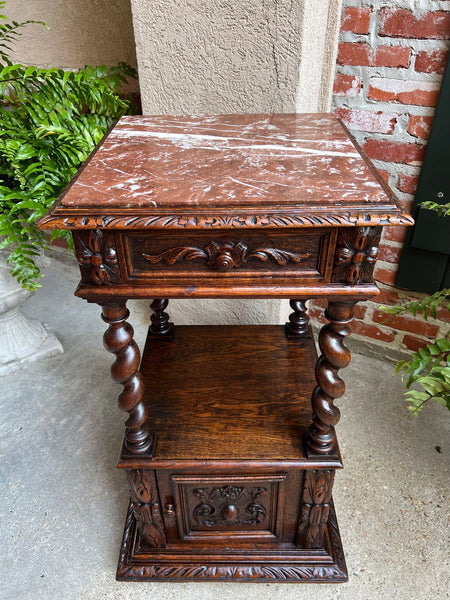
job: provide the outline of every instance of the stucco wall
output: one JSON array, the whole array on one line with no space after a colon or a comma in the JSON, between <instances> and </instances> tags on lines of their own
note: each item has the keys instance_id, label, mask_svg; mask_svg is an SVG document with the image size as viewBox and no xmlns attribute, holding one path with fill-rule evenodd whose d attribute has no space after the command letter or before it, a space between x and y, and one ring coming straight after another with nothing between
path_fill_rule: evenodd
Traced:
<instances>
[{"instance_id":1,"label":"stucco wall","mask_svg":"<svg viewBox=\"0 0 450 600\"><path fill-rule=\"evenodd\" d=\"M30 19L46 22L48 30L40 25L29 25L15 44L11 59L16 62L44 67L55 67L72 69L82 67L87 64L94 65L105 64L111 66L123 61L136 67L136 57L130 4L129 0L12 0L8 0L6 7L2 10L11 20L22 21Z\"/></svg>"},{"instance_id":2,"label":"stucco wall","mask_svg":"<svg viewBox=\"0 0 450 600\"><path fill-rule=\"evenodd\" d=\"M159 114L294 112L329 110L334 69L336 45L340 19L341 0L226 0L169 0L153 3L143 0L131 0L137 49L140 81L144 113Z\"/></svg>"}]
</instances>

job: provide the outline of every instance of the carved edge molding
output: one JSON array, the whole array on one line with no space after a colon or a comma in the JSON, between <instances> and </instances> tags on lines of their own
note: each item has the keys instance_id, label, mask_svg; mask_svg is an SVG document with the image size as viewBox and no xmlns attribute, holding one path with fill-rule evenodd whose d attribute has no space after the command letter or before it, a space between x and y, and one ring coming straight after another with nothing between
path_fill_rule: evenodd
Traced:
<instances>
[{"instance_id":1,"label":"carved edge molding","mask_svg":"<svg viewBox=\"0 0 450 600\"><path fill-rule=\"evenodd\" d=\"M343 550L332 500L330 506L330 514L328 522L330 543L334 564L298 565L203 565L190 563L164 564L132 564L131 548L136 524L131 504L128 511L117 571L117 579L122 580L217 580L235 580L283 582L309 582L313 581L332 582L343 582L348 580ZM147 560L152 561L150 554Z\"/></svg>"},{"instance_id":2,"label":"carved edge molding","mask_svg":"<svg viewBox=\"0 0 450 600\"><path fill-rule=\"evenodd\" d=\"M191 215L187 216L175 215L148 215L144 216L96 215L89 216L56 214L51 214L44 217L38 222L40 229L95 229L100 228L121 229L192 229L229 228L300 227L359 226L396 225L413 225L414 221L411 216L400 212L388 213L340 213L296 215L291 213L285 213L254 215L232 215L228 216L220 215Z\"/></svg>"},{"instance_id":3,"label":"carved edge molding","mask_svg":"<svg viewBox=\"0 0 450 600\"><path fill-rule=\"evenodd\" d=\"M152 579L191 580L219 580L280 581L346 581L348 576L336 565L327 566L319 565L314 567L310 566L273 565L263 566L257 566L247 565L243 566L227 565L216 565L210 566L204 565L178 564L173 566L161 565L131 566L120 569L117 574L119 579L133 579L137 580Z\"/></svg>"},{"instance_id":4,"label":"carved edge molding","mask_svg":"<svg viewBox=\"0 0 450 600\"><path fill-rule=\"evenodd\" d=\"M311 256L311 252L297 253L275 248L263 247L251 250L242 242L233 243L228 241L212 241L202 248L190 246L182 246L170 248L156 255L142 254L143 258L153 264L161 262L172 265L179 260L190 261L197 259L205 259L207 265L220 271L228 271L234 268L239 268L249 260L255 258L266 263L270 259L274 261L280 266L284 266L290 263L300 263L305 259Z\"/></svg>"}]
</instances>

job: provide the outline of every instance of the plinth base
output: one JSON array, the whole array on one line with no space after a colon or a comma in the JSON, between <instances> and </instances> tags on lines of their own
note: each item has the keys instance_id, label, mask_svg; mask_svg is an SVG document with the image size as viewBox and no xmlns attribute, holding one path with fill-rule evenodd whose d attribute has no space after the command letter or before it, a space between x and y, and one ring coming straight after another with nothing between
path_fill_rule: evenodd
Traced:
<instances>
[{"instance_id":1,"label":"plinth base","mask_svg":"<svg viewBox=\"0 0 450 600\"><path fill-rule=\"evenodd\" d=\"M287 548L277 550L255 551L250 561L248 556L239 556L239 551L208 552L190 549L184 552L170 550L170 548L140 549L140 537L136 527L136 520L130 503L126 522L116 578L121 581L143 581L147 580L166 581L219 581L293 583L308 582L344 582L348 580L346 565L335 512L332 504L325 534L324 549L310 550L294 550Z\"/></svg>"}]
</instances>

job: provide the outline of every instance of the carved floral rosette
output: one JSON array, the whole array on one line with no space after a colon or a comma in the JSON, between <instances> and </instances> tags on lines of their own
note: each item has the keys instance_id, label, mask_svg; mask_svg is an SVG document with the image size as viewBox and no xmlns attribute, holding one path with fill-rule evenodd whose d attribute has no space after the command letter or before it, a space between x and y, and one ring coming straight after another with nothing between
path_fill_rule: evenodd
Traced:
<instances>
[{"instance_id":1,"label":"carved floral rosette","mask_svg":"<svg viewBox=\"0 0 450 600\"><path fill-rule=\"evenodd\" d=\"M375 265L382 228L380 227L356 227L354 228L341 228L339 232L332 275L332 282L339 283L345 283L349 285L354 285L362 283L373 283L373 270Z\"/></svg>"},{"instance_id":2,"label":"carved floral rosette","mask_svg":"<svg viewBox=\"0 0 450 600\"><path fill-rule=\"evenodd\" d=\"M117 253L113 232L104 232L100 230L90 230L86 232L78 232L74 237L76 252L76 258L81 268L83 279L95 285L102 285L117 282L120 276Z\"/></svg>"}]
</instances>

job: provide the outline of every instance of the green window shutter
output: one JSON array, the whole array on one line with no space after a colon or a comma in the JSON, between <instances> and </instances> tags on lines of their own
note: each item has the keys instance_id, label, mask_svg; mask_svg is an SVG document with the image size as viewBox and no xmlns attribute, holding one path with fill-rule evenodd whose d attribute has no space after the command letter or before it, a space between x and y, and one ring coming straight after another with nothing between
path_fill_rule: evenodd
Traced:
<instances>
[{"instance_id":1,"label":"green window shutter","mask_svg":"<svg viewBox=\"0 0 450 600\"><path fill-rule=\"evenodd\" d=\"M428 144L413 205L412 214L416 221L415 226L408 229L402 253L395 285L415 291L431 293L450 286L450 217L440 217L434 212L419 206L422 202L430 200L442 204L450 202L450 60L446 67Z\"/></svg>"}]
</instances>

